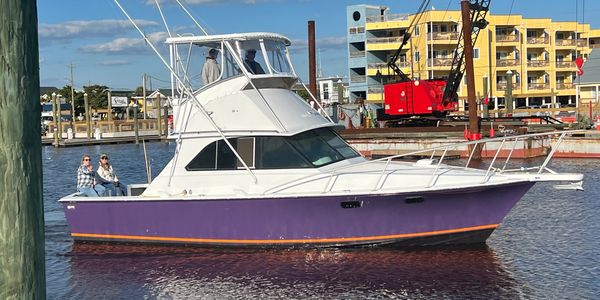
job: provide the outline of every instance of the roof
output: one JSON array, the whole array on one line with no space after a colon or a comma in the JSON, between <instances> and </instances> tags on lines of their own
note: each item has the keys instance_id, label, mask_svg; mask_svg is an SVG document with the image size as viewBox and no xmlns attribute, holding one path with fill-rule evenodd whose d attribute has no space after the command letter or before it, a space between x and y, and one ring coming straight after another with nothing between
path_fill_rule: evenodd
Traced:
<instances>
[{"instance_id":1,"label":"roof","mask_svg":"<svg viewBox=\"0 0 600 300\"><path fill-rule=\"evenodd\" d=\"M166 43L183 44L187 43L202 44L220 43L221 41L230 40L244 41L249 40L267 39L271 40L275 40L283 42L288 46L291 44L291 41L286 37L282 35L274 33L262 32L254 32L250 33L241 33L227 34L217 35L195 36L190 36L172 37L166 39Z\"/></svg>"},{"instance_id":2,"label":"roof","mask_svg":"<svg viewBox=\"0 0 600 300\"><path fill-rule=\"evenodd\" d=\"M40 96L48 94L49 95L55 92L59 91L60 90L56 87L41 86L40 89Z\"/></svg>"},{"instance_id":3,"label":"roof","mask_svg":"<svg viewBox=\"0 0 600 300\"><path fill-rule=\"evenodd\" d=\"M600 50L592 49L592 50L582 68L584 70L584 74L580 76L580 80L576 80L577 84L596 83L600 83Z\"/></svg>"}]
</instances>

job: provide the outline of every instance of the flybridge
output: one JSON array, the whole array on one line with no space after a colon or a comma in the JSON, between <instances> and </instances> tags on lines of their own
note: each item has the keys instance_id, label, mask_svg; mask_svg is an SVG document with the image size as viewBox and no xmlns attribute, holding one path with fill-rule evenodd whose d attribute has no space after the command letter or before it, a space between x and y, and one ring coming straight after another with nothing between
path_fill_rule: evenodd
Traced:
<instances>
[{"instance_id":1,"label":"flybridge","mask_svg":"<svg viewBox=\"0 0 600 300\"><path fill-rule=\"evenodd\" d=\"M217 35L195 36L189 36L171 37L166 39L166 43L171 44L181 44L198 43L207 44L212 42L219 43L226 40L235 41L241 41L258 40L265 39L278 41L283 42L286 46L290 46L291 44L290 40L286 37L282 35L273 33L263 32L255 32L251 33L241 33L227 34Z\"/></svg>"}]
</instances>

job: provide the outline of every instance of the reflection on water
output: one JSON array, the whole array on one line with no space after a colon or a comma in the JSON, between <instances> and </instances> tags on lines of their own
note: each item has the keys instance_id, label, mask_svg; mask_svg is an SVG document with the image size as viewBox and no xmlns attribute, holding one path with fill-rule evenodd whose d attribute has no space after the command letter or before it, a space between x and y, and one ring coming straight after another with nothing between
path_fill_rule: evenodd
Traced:
<instances>
[{"instance_id":1,"label":"reflection on water","mask_svg":"<svg viewBox=\"0 0 600 300\"><path fill-rule=\"evenodd\" d=\"M549 166L553 169L582 172L586 175L585 192L557 191L547 184L537 184L517 205L488 241L489 248L408 250L391 248L338 250L238 250L153 246L91 244L73 244L62 209L56 200L75 190L75 172L83 152L96 157L99 153L108 152L119 176L127 183L145 182L145 172L143 147L129 144L56 149L44 147L44 203L46 227L46 255L47 293L49 299L100 299L263 298L409 298L496 299L500 298L569 299L595 299L600 295L600 239L595 238L600 230L600 186L600 173L597 160L558 160ZM154 176L163 168L175 149L173 144L150 143L147 148ZM539 160L528 160L528 164L539 164Z\"/></svg>"},{"instance_id":2,"label":"reflection on water","mask_svg":"<svg viewBox=\"0 0 600 300\"><path fill-rule=\"evenodd\" d=\"M68 255L71 261L71 273L77 290L70 296L87 297L97 295L101 287L103 295L109 298L125 295L136 298L141 296L187 298L199 295L209 297L268 297L297 298L314 297L335 298L364 297L380 295L403 295L411 298L423 296L436 297L494 298L498 296L512 298L518 296L512 288L513 280L500 266L493 251L487 248L479 249L421 250L410 251L395 249L313 250L238 250L126 245L86 244L77 243Z\"/></svg>"}]
</instances>

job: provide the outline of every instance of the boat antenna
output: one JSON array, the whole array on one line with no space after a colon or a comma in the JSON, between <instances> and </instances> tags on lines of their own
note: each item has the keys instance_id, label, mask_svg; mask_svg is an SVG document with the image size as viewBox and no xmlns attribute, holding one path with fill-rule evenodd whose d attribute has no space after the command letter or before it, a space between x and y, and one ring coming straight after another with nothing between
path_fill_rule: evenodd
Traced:
<instances>
[{"instance_id":1,"label":"boat antenna","mask_svg":"<svg viewBox=\"0 0 600 300\"><path fill-rule=\"evenodd\" d=\"M241 157L212 118L210 116L203 106L193 94L191 90L175 72L162 56L156 47L148 38L123 7L118 0L113 0L127 18L140 34L146 42L151 48L171 73L171 74L182 87L184 91L193 102L197 106L199 110L203 115L209 122L218 133L230 149L248 172L254 179L254 183L259 182L256 176ZM169 179L169 185L171 180Z\"/></svg>"},{"instance_id":2,"label":"boat antenna","mask_svg":"<svg viewBox=\"0 0 600 300\"><path fill-rule=\"evenodd\" d=\"M207 31L206 31L194 17L180 0L175 0L179 5L182 9L188 16L196 25L204 34L204 35L208 35Z\"/></svg>"}]
</instances>

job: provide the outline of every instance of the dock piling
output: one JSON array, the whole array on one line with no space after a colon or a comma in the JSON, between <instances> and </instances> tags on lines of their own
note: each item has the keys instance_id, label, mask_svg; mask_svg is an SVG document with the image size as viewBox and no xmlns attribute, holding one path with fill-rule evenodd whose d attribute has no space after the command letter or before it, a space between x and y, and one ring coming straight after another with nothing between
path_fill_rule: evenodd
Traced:
<instances>
[{"instance_id":1,"label":"dock piling","mask_svg":"<svg viewBox=\"0 0 600 300\"><path fill-rule=\"evenodd\" d=\"M46 299L45 281L44 223L42 185L41 127L39 121L41 114L39 99L39 61L37 5L35 0L0 0L0 57L2 61L0 65L0 128L0 194L0 299Z\"/></svg>"}]
</instances>

